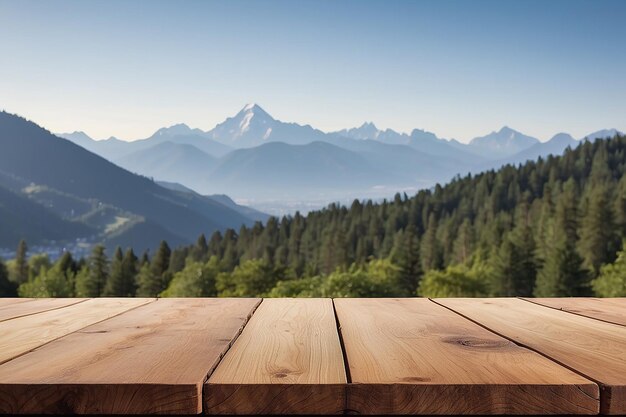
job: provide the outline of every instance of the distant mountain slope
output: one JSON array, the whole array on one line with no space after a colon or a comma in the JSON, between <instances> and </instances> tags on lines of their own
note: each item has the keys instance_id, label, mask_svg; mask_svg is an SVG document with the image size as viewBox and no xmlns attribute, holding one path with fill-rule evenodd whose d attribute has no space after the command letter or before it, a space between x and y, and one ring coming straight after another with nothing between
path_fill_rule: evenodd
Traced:
<instances>
[{"instance_id":1,"label":"distant mountain slope","mask_svg":"<svg viewBox=\"0 0 626 417\"><path fill-rule=\"evenodd\" d=\"M464 172L470 170L473 165L466 159L461 158L453 153L447 156L434 157L433 154L422 151L415 147L407 145L397 145L385 144L375 140L361 140L345 142L340 146L356 153L367 161L371 165L382 171L390 173L399 178L404 178L417 184L422 181L428 184L439 181L447 181L452 177L451 172Z\"/></svg>"},{"instance_id":2,"label":"distant mountain slope","mask_svg":"<svg viewBox=\"0 0 626 417\"><path fill-rule=\"evenodd\" d=\"M128 142L112 137L105 140L95 140L90 137L84 132L80 131L78 131L71 133L64 133L56 134L56 136L66 139L80 146L109 160L112 160L124 155L130 151L130 147Z\"/></svg>"},{"instance_id":3,"label":"distant mountain slope","mask_svg":"<svg viewBox=\"0 0 626 417\"><path fill-rule=\"evenodd\" d=\"M491 168L495 165L496 167L507 164L518 164L536 160L540 157L545 157L549 155L559 156L569 147L573 149L581 143L575 140L572 136L566 133L559 133L546 142L539 142L509 157L495 163L492 162L485 167Z\"/></svg>"},{"instance_id":4,"label":"distant mountain slope","mask_svg":"<svg viewBox=\"0 0 626 417\"><path fill-rule=\"evenodd\" d=\"M238 204L225 194L215 194L213 195L204 196L204 197L220 203L238 212L251 220L264 222L271 216L253 208ZM193 194L200 196L197 192L179 183L162 181L157 181L159 185L174 191Z\"/></svg>"},{"instance_id":5,"label":"distant mountain slope","mask_svg":"<svg viewBox=\"0 0 626 417\"><path fill-rule=\"evenodd\" d=\"M168 142L185 145L191 145L212 156L216 157L220 157L233 150L232 147L218 142L210 138L208 134L199 129L193 129L185 124L179 124L160 129L148 138L131 142L129 148L133 151L149 148L157 144Z\"/></svg>"},{"instance_id":6,"label":"distant mountain slope","mask_svg":"<svg viewBox=\"0 0 626 417\"><path fill-rule=\"evenodd\" d=\"M623 135L623 133L614 128L610 129L604 129L591 133L580 139L581 140L588 140L593 141L600 138L600 139L607 138L611 138L617 135Z\"/></svg>"},{"instance_id":7,"label":"distant mountain slope","mask_svg":"<svg viewBox=\"0 0 626 417\"><path fill-rule=\"evenodd\" d=\"M157 145L168 142L183 145L191 145L212 156L217 157L222 156L234 149L232 148L213 140L208 137L205 132L199 129L193 129L184 124L178 124L168 127L161 128L148 138L132 141L125 141L115 138L111 138L104 140L95 140L91 138L83 132L64 133L56 135L58 136L67 139L86 149L114 162L124 160L128 155L151 148Z\"/></svg>"},{"instance_id":8,"label":"distant mountain slope","mask_svg":"<svg viewBox=\"0 0 626 417\"><path fill-rule=\"evenodd\" d=\"M201 178L207 176L217 163L217 159L203 152L199 149L192 145L175 143L169 141L160 143L144 150L139 150L120 158L116 162L119 166L140 174L158 179L166 179L170 181L185 182L191 177L195 176Z\"/></svg>"},{"instance_id":9,"label":"distant mountain slope","mask_svg":"<svg viewBox=\"0 0 626 417\"><path fill-rule=\"evenodd\" d=\"M468 149L478 154L486 156L492 159L501 158L511 156L540 142L538 139L525 135L517 131L505 126L497 132L493 132L485 136L475 138L470 141Z\"/></svg>"},{"instance_id":10,"label":"distant mountain slope","mask_svg":"<svg viewBox=\"0 0 626 417\"><path fill-rule=\"evenodd\" d=\"M228 207L232 208L248 218L257 221L265 222L269 219L270 215L250 207L239 205L228 196L224 194L213 194L213 195L206 196L210 198L223 204Z\"/></svg>"},{"instance_id":11,"label":"distant mountain slope","mask_svg":"<svg viewBox=\"0 0 626 417\"><path fill-rule=\"evenodd\" d=\"M210 177L211 183L225 191L230 190L227 194L246 195L250 197L292 195L296 192L298 196L313 196L324 190L334 190L339 191L346 188L365 187L397 180L393 175L388 174L372 165L364 158L358 154L328 143L316 142L305 145L290 145L279 142L265 144L255 148L234 151L221 159Z\"/></svg>"},{"instance_id":12,"label":"distant mountain slope","mask_svg":"<svg viewBox=\"0 0 626 417\"><path fill-rule=\"evenodd\" d=\"M81 223L64 220L38 203L32 201L27 197L11 191L0 186L0 247L14 247L20 239L25 239L32 244L39 244L55 240L73 239L77 237L87 237L93 234L95 230Z\"/></svg>"},{"instance_id":13,"label":"distant mountain slope","mask_svg":"<svg viewBox=\"0 0 626 417\"><path fill-rule=\"evenodd\" d=\"M207 233L227 227L235 227L251 221L239 213L215 201L186 194L184 195L163 188L146 178L132 174L68 141L57 137L33 123L16 116L4 112L0 114L0 165L2 171L25 181L47 186L82 199L94 199L142 217L149 222L154 222L185 241L193 241L202 232Z\"/></svg>"}]
</instances>

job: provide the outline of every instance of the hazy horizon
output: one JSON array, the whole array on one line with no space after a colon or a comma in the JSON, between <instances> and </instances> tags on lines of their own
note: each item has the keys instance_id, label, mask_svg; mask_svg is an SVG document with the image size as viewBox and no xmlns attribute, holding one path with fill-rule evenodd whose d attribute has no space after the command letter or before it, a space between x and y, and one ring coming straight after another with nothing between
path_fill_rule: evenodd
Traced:
<instances>
[{"instance_id":1,"label":"hazy horizon","mask_svg":"<svg viewBox=\"0 0 626 417\"><path fill-rule=\"evenodd\" d=\"M112 136L127 139L146 138L162 127L180 123L207 130L237 113L246 102L257 102L276 119L309 125L328 132L356 126L370 120L380 128L406 132L419 128L465 142L506 125L543 141L564 130L577 138L602 128L614 128L625 132L626 80L623 76L625 28L620 19L626 10L626 2L616 1L441 2L281 2L186 2L183 8L176 2L154 2L0 1L0 46L8 59L0 68L1 107L39 123L54 132L84 131L98 140Z\"/></svg>"}]
</instances>

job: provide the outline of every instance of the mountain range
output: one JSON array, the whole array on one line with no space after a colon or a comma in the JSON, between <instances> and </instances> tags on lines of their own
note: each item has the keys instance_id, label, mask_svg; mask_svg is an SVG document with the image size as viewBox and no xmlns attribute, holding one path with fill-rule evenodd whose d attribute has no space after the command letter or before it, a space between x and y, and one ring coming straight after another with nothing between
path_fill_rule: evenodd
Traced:
<instances>
[{"instance_id":1,"label":"mountain range","mask_svg":"<svg viewBox=\"0 0 626 417\"><path fill-rule=\"evenodd\" d=\"M325 133L308 125L283 122L274 118L257 104L248 104L233 116L207 131L180 124L160 129L149 138L128 142L113 138L97 141L80 132L59 135L129 170L158 180L181 183L201 194L226 194L238 200L260 201L269 200L331 201L341 199L388 197L401 190L411 191L448 181L455 175L495 168L508 163L515 164L553 154L560 154L568 147L575 147L580 142L563 132L544 142L506 126L465 144L453 139L444 139L429 131L416 128L408 134L389 129L379 130L373 122L367 122L358 127ZM616 135L616 129L605 129L586 135L585 140Z\"/></svg>"},{"instance_id":2,"label":"mountain range","mask_svg":"<svg viewBox=\"0 0 626 417\"><path fill-rule=\"evenodd\" d=\"M400 190L413 191L447 181L454 176L559 153L581 142L563 132L545 143L507 127L473 140L468 144L440 138L428 131L416 129L409 134L379 129L370 122L356 128L326 133L312 127L277 121L257 105L250 105L208 132L181 124L160 129L148 138L131 142L113 138L96 141L80 131L57 136L32 122L5 112L0 114L0 247L14 247L20 238L27 238L30 244L50 244L64 247L102 242L109 246L132 246L138 251L154 248L161 239L175 245L194 241L199 235L267 220L267 215L255 209L237 204L235 200L288 202L291 210L297 209L293 201L301 202L310 209L310 202L389 197ZM615 135L617 131L613 129L590 133L582 140L593 140Z\"/></svg>"}]
</instances>

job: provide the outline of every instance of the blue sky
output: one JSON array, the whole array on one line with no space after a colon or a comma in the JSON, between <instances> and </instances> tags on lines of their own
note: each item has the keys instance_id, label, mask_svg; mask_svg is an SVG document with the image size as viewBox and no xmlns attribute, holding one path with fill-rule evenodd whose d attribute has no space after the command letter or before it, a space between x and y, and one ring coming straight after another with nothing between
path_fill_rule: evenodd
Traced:
<instances>
[{"instance_id":1,"label":"blue sky","mask_svg":"<svg viewBox=\"0 0 626 417\"><path fill-rule=\"evenodd\" d=\"M207 130L236 112L248 102L257 102L277 119L313 125L323 130L336 130L374 120L378 127L406 131L421 127L444 137L465 141L507 125L544 140L563 130L577 137L598 129L615 127L626 132L626 1L296 1L161 2L155 1L0 1L0 108L28 117L55 132L82 130L99 139L113 135L128 139L147 137L160 127L181 122Z\"/></svg>"}]
</instances>

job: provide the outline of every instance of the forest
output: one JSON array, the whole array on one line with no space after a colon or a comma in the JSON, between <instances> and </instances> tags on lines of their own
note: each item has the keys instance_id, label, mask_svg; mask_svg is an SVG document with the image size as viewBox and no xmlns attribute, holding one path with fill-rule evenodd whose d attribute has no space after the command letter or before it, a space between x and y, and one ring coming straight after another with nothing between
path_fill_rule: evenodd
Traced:
<instances>
[{"instance_id":1,"label":"forest","mask_svg":"<svg viewBox=\"0 0 626 417\"><path fill-rule=\"evenodd\" d=\"M381 297L424 296L428 297L531 296L546 297L595 295L603 297L626 296L626 254L622 243L626 236L626 135L602 140L587 141L559 156L552 156L516 166L509 165L475 175L457 176L448 184L421 191L412 197L397 194L394 199L379 203L355 200L349 207L335 204L309 214L270 218L266 223L199 237L194 245L171 248L164 240L154 254L137 254L130 248L117 248L109 258L103 246L95 246L88 259L75 259L67 252L53 264L44 253L27 257L27 242L20 242L15 259L0 263L0 295L30 297L97 297L101 296L222 297Z\"/></svg>"}]
</instances>

